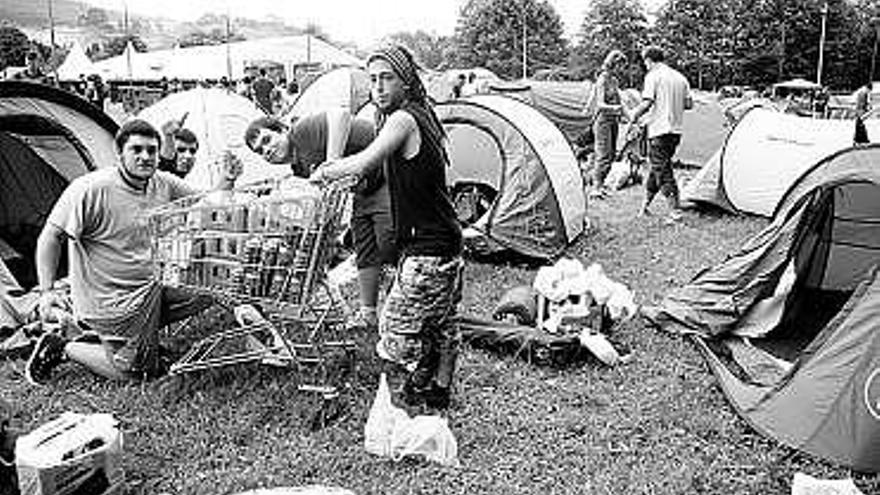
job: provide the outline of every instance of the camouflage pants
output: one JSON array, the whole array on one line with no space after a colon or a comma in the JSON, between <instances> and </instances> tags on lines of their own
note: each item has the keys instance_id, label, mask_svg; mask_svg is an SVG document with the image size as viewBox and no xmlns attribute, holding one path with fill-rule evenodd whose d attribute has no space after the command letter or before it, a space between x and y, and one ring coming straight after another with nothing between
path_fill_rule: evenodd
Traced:
<instances>
[{"instance_id":1,"label":"camouflage pants","mask_svg":"<svg viewBox=\"0 0 880 495\"><path fill-rule=\"evenodd\" d=\"M386 299L379 324L380 339L377 345L377 353L385 359L404 365L416 364L431 345L441 349L456 349L461 338L454 320L461 295L461 278L464 261L459 257L407 256L400 262L394 283Z\"/></svg>"}]
</instances>

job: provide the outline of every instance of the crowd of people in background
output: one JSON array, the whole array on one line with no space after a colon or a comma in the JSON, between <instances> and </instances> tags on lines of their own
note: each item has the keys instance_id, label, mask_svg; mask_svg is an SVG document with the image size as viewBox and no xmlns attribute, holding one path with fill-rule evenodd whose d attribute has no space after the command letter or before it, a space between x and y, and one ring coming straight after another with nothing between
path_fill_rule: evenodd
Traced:
<instances>
[{"instance_id":1,"label":"crowd of people in background","mask_svg":"<svg viewBox=\"0 0 880 495\"><path fill-rule=\"evenodd\" d=\"M234 80L227 77L186 80L164 77L156 81L133 81L107 82L98 74L80 74L76 80L59 80L53 72L46 69L45 64L38 52L33 50L27 53L25 68L7 77L9 80L34 82L57 87L75 93L105 111L107 103L124 103L126 113L134 114L143 109L138 104L126 100L135 100L139 102L153 102L172 94L197 87L212 88L219 88L236 93L251 100L268 115L279 115L287 110L299 92L299 84L295 79L288 82L287 77L271 74L264 67L251 70L240 79ZM139 92L139 98L126 97Z\"/></svg>"}]
</instances>

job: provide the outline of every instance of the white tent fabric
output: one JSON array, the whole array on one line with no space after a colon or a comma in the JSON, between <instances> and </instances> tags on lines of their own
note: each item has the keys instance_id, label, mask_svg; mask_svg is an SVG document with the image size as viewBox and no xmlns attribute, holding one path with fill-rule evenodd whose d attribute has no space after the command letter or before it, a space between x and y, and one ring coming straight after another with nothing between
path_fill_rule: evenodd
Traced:
<instances>
[{"instance_id":1,"label":"white tent fabric","mask_svg":"<svg viewBox=\"0 0 880 495\"><path fill-rule=\"evenodd\" d=\"M290 66L297 63L311 62L328 66L361 65L361 59L313 36L300 35L252 40L223 44L161 50L131 54L131 76L129 76L128 60L125 54L95 63L104 80L125 79L142 79L153 80L162 78L199 79L229 77L236 79L243 77L246 64L256 61L269 60Z\"/></svg>"},{"instance_id":2,"label":"white tent fabric","mask_svg":"<svg viewBox=\"0 0 880 495\"><path fill-rule=\"evenodd\" d=\"M215 164L227 149L244 161L244 172L238 183L244 184L272 177L280 177L290 172L288 167L269 164L247 147L244 142L244 133L250 122L265 115L253 102L241 96L219 88L196 88L191 90L173 94L142 110L138 116L159 128L171 119L180 119L186 113L184 127L194 132L199 139L199 149L196 156L196 163L186 178L187 182L204 189L210 188L216 179L219 171Z\"/></svg>"},{"instance_id":3,"label":"white tent fabric","mask_svg":"<svg viewBox=\"0 0 880 495\"><path fill-rule=\"evenodd\" d=\"M82 46L78 41L74 40L69 51L67 56L64 61L57 69L58 79L62 81L71 80L78 80L80 75L87 76L95 72L94 64L87 56Z\"/></svg>"},{"instance_id":4,"label":"white tent fabric","mask_svg":"<svg viewBox=\"0 0 880 495\"><path fill-rule=\"evenodd\" d=\"M771 217L785 193L804 173L823 159L852 145L854 126L852 120L814 119L797 116L762 107L756 107L747 111L729 135L717 159L710 160L704 167L719 168L699 175L682 190L682 200L706 202L737 211ZM880 137L880 120L867 120L869 136Z\"/></svg>"},{"instance_id":5,"label":"white tent fabric","mask_svg":"<svg viewBox=\"0 0 880 495\"><path fill-rule=\"evenodd\" d=\"M289 122L293 117L299 117L332 108L340 108L348 110L352 115L356 115L369 100L370 96L369 77L365 70L355 67L341 67L325 73L316 79L301 93L283 119Z\"/></svg>"}]
</instances>

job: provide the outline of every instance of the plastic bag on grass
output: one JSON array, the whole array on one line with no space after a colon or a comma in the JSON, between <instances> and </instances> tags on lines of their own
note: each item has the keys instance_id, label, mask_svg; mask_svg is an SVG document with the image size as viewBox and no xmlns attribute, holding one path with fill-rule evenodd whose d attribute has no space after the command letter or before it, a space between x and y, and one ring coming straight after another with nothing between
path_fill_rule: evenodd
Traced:
<instances>
[{"instance_id":1,"label":"plastic bag on grass","mask_svg":"<svg viewBox=\"0 0 880 495\"><path fill-rule=\"evenodd\" d=\"M791 495L865 495L857 488L852 479L828 480L817 478L798 472L794 474Z\"/></svg>"},{"instance_id":2,"label":"plastic bag on grass","mask_svg":"<svg viewBox=\"0 0 880 495\"><path fill-rule=\"evenodd\" d=\"M379 386L366 423L364 446L368 452L397 460L410 455L420 455L431 461L448 466L459 467L457 456L457 444L445 418L438 416L428 416L422 415L410 418L404 410L393 405L386 375L382 373L380 377Z\"/></svg>"}]
</instances>

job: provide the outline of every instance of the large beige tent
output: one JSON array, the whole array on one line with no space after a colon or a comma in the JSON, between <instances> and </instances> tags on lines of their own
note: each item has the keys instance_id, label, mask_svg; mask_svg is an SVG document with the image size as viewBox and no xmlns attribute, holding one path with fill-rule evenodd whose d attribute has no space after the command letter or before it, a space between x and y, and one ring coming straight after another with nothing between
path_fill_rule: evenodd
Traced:
<instances>
[{"instance_id":1,"label":"large beige tent","mask_svg":"<svg viewBox=\"0 0 880 495\"><path fill-rule=\"evenodd\" d=\"M138 53L127 53L96 63L97 72L106 80L135 79L155 80L160 78L199 79L229 77L236 79L243 78L247 64L259 61L272 61L283 64L287 67L302 63L316 63L326 66L362 65L360 59L331 44L309 35L292 36L251 40L226 44L178 48Z\"/></svg>"}]
</instances>

